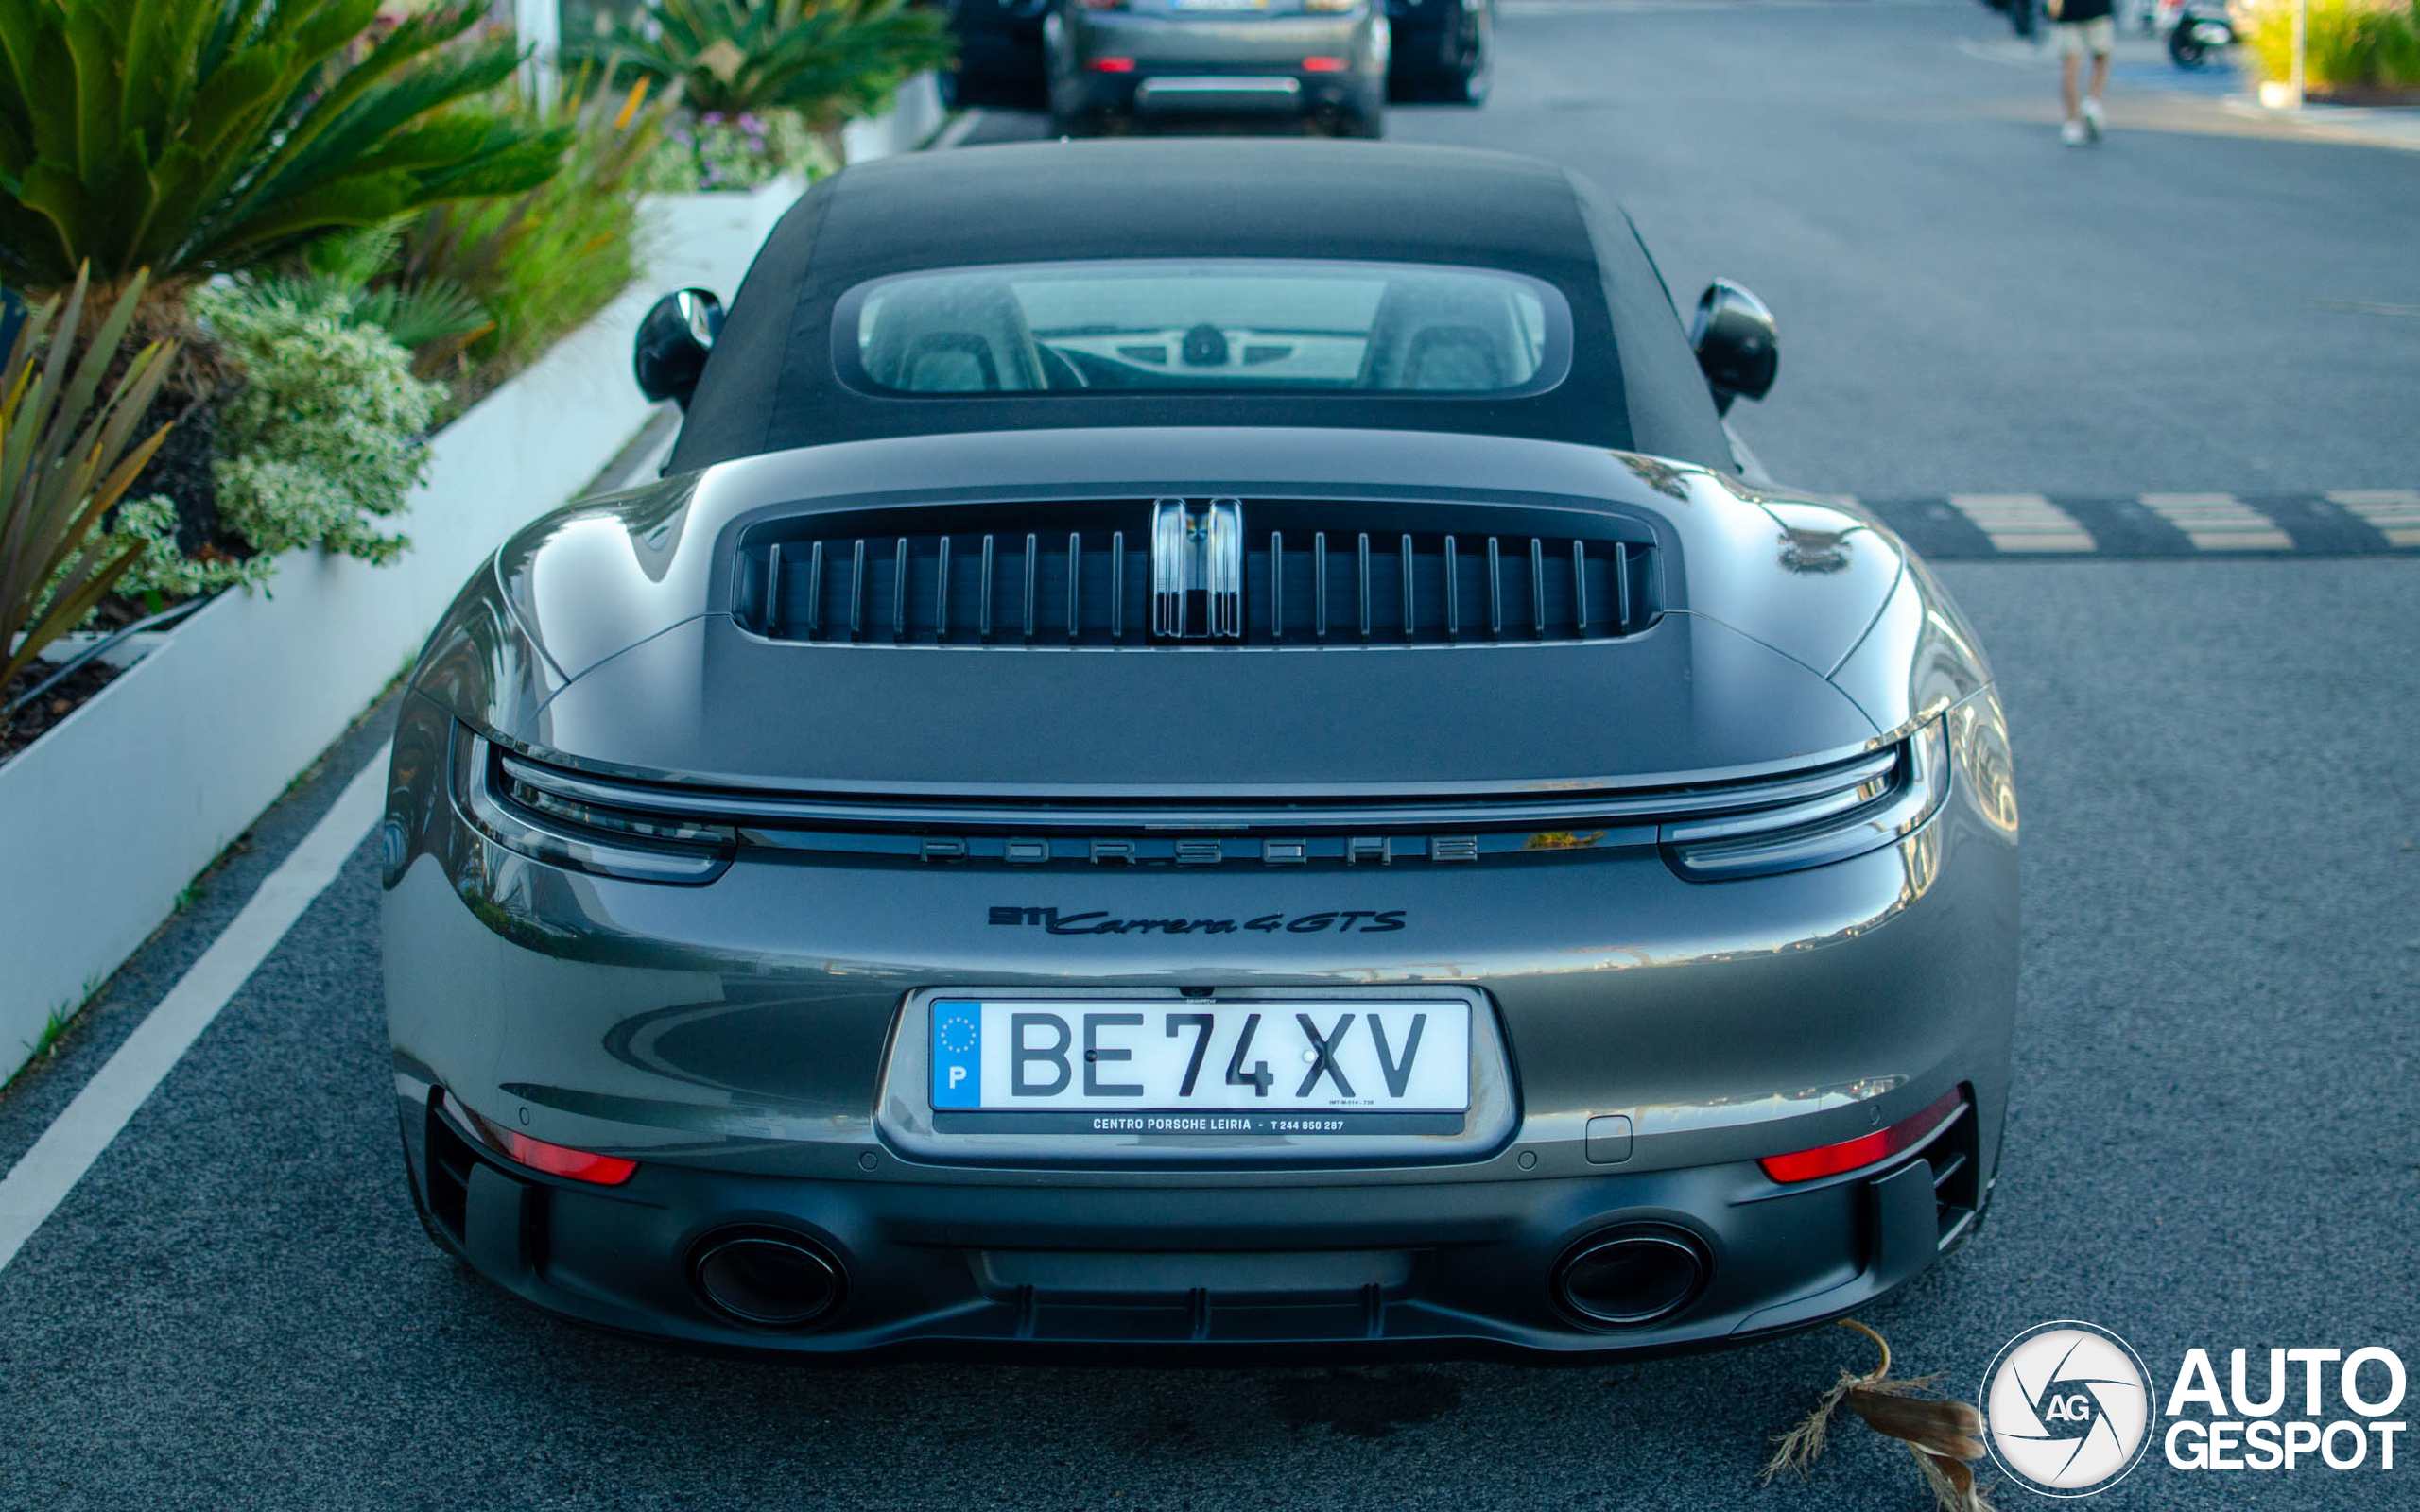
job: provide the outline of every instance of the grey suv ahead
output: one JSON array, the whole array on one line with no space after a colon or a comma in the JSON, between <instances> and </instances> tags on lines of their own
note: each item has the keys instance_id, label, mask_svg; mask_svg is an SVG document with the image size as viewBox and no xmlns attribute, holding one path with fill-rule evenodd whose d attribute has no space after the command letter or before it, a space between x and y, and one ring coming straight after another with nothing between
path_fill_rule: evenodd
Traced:
<instances>
[{"instance_id":1,"label":"grey suv ahead","mask_svg":"<svg viewBox=\"0 0 2420 1512\"><path fill-rule=\"evenodd\" d=\"M1057 135L1090 135L1132 126L1250 118L1307 125L1341 136L1382 136L1392 36L1387 19L1374 0L1061 0L1044 22L1052 124Z\"/></svg>"}]
</instances>

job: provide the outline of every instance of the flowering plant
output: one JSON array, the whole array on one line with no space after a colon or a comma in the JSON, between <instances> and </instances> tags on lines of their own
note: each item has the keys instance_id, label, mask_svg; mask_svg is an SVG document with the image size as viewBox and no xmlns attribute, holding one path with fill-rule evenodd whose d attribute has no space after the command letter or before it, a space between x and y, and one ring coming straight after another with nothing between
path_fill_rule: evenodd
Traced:
<instances>
[{"instance_id":1,"label":"flowering plant","mask_svg":"<svg viewBox=\"0 0 2420 1512\"><path fill-rule=\"evenodd\" d=\"M823 168L823 147L790 112L783 111L725 112L710 111L669 126L643 175L646 187L656 192L738 191L753 189L787 171L804 171L814 177Z\"/></svg>"}]
</instances>

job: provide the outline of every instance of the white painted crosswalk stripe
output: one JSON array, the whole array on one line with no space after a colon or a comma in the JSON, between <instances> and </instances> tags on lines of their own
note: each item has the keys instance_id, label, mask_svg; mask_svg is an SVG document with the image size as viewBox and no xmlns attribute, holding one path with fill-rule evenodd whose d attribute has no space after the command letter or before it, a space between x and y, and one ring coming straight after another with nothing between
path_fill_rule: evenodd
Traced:
<instances>
[{"instance_id":1,"label":"white painted crosswalk stripe","mask_svg":"<svg viewBox=\"0 0 2420 1512\"><path fill-rule=\"evenodd\" d=\"M2420 547L2420 490L2330 490L2325 497L2380 531L2390 545L2400 548Z\"/></svg>"},{"instance_id":2,"label":"white painted crosswalk stripe","mask_svg":"<svg viewBox=\"0 0 2420 1512\"><path fill-rule=\"evenodd\" d=\"M2253 550L2292 550L2292 538L2269 518L2229 493L2152 493L2139 496L2142 504L2185 532L2197 549L2208 551Z\"/></svg>"},{"instance_id":3,"label":"white painted crosswalk stripe","mask_svg":"<svg viewBox=\"0 0 2420 1512\"><path fill-rule=\"evenodd\" d=\"M2097 549L2093 537L2069 514L2040 494L1949 494L1948 503L1985 532L1997 551L2012 553L2058 552L2091 552Z\"/></svg>"}]
</instances>

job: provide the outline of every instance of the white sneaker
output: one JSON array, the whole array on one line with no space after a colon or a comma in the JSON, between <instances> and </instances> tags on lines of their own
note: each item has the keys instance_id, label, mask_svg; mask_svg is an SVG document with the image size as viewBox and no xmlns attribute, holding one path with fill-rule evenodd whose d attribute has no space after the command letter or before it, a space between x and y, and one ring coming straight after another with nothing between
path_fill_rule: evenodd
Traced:
<instances>
[{"instance_id":1,"label":"white sneaker","mask_svg":"<svg viewBox=\"0 0 2420 1512\"><path fill-rule=\"evenodd\" d=\"M2081 106L2083 128L2090 139L2097 142L2103 136L2105 128L2101 101L2087 97Z\"/></svg>"},{"instance_id":2,"label":"white sneaker","mask_svg":"<svg viewBox=\"0 0 2420 1512\"><path fill-rule=\"evenodd\" d=\"M2078 120L2068 120L2062 125L2062 139L2066 146L2075 147L2085 146L2088 139L2084 124Z\"/></svg>"}]
</instances>

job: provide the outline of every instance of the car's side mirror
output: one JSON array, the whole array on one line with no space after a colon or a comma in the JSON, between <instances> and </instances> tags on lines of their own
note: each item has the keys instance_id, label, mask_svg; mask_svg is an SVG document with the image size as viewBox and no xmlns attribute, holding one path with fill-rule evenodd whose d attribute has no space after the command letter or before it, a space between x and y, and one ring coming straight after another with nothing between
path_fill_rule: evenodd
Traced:
<instances>
[{"instance_id":1,"label":"car's side mirror","mask_svg":"<svg viewBox=\"0 0 2420 1512\"><path fill-rule=\"evenodd\" d=\"M653 305L640 322L634 343L634 373L639 389L652 402L671 400L685 411L723 322L723 308L717 297L708 290L692 287L666 296Z\"/></svg>"},{"instance_id":2,"label":"car's side mirror","mask_svg":"<svg viewBox=\"0 0 2420 1512\"><path fill-rule=\"evenodd\" d=\"M1700 298L1689 338L1720 412L1726 413L1736 396L1760 401L1771 389L1777 372L1777 340L1773 317L1753 293L1728 281L1717 280Z\"/></svg>"}]
</instances>

